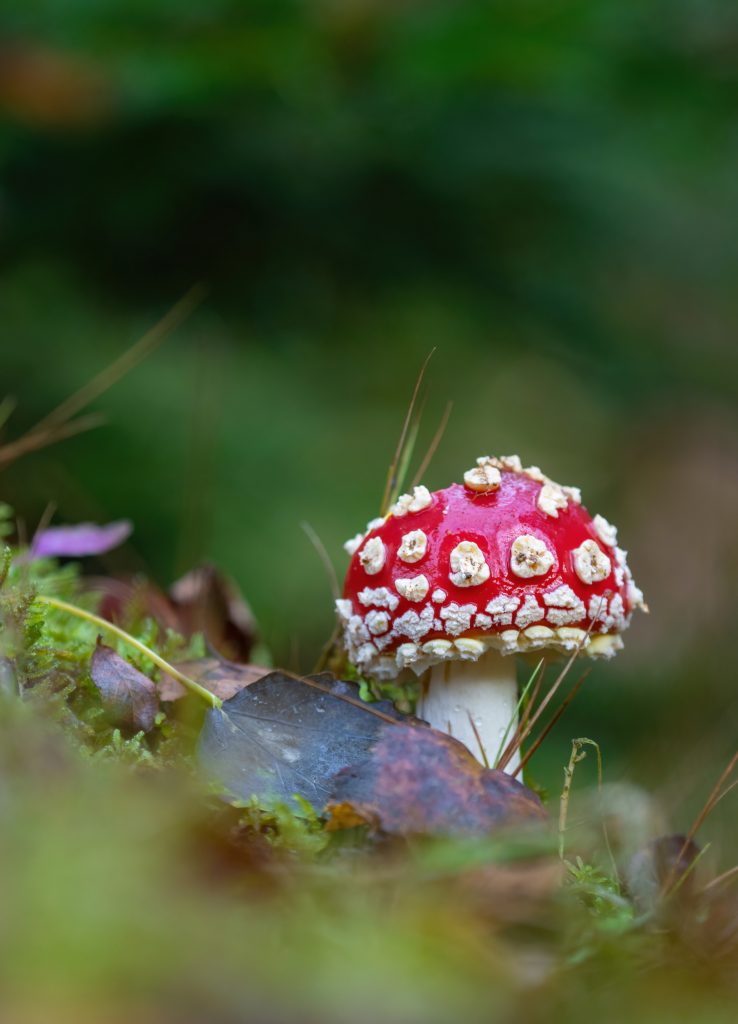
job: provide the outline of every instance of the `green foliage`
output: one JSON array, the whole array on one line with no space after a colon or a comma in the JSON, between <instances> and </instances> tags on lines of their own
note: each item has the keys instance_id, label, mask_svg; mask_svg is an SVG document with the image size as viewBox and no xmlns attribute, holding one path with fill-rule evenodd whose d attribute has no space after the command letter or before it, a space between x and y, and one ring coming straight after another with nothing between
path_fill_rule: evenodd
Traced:
<instances>
[{"instance_id":1,"label":"green foliage","mask_svg":"<svg viewBox=\"0 0 738 1024\"><path fill-rule=\"evenodd\" d=\"M609 931L627 927L633 922L635 916L632 904L622 894L619 880L592 864L586 863L579 855L572 861L564 861L567 872L568 889L579 898L597 921L599 926Z\"/></svg>"},{"instance_id":2,"label":"green foliage","mask_svg":"<svg viewBox=\"0 0 738 1024\"><path fill-rule=\"evenodd\" d=\"M15 531L14 512L11 506L4 502L0 502L0 540L10 537Z\"/></svg>"},{"instance_id":3,"label":"green foliage","mask_svg":"<svg viewBox=\"0 0 738 1024\"><path fill-rule=\"evenodd\" d=\"M239 813L239 822L241 826L252 830L265 837L275 849L283 850L301 857L312 858L323 852L329 844L329 837L323 827L323 822L316 811L309 802L297 796L298 809L296 810L283 803L276 803L267 810L261 808L255 798L248 804L233 803Z\"/></svg>"},{"instance_id":4,"label":"green foliage","mask_svg":"<svg viewBox=\"0 0 738 1024\"><path fill-rule=\"evenodd\" d=\"M110 362L197 279L213 284L207 305L149 365L95 405L109 420L104 429L3 470L3 495L31 531L51 500L62 522L126 513L136 522L135 546L114 565L122 572L146 567L167 581L206 556L226 565L242 583L279 665L309 669L333 622L329 598L318 598L313 558L296 524L308 518L333 552L374 513L416 369L435 344L427 418L432 425L447 397L456 401L451 426L425 482L444 487L480 451L518 451L556 476L583 485L587 505L617 523L655 613L615 664L598 665L564 725L553 732L532 765L549 792L558 792L571 738L597 729L611 777L635 775L655 790L675 792L673 827L685 828L735 737L734 692L735 462L737 362L735 286L735 6L719 0L499 4L462 0L418 4L122 0L39 0L3 10L1 165L3 190L2 391L19 396L19 411L0 401L2 442L36 421ZM32 601L36 591L83 602L75 567L15 561L0 592L0 1015L7 1020L197 1019L484 1021L706 1021L729 1024L735 1020L735 903L728 887L685 930L651 931L620 893L606 848L579 850L576 826L566 831L566 885L530 914L517 903L526 851L509 844L511 874L493 886L505 849L460 841L367 857L366 834L328 843L310 813L227 811L191 783L186 755L194 727L172 714L146 738L107 725L86 671L96 629ZM172 659L188 646L135 616L125 628ZM699 488L700 539L694 546L694 504L674 502L687 478ZM725 801L717 813L727 865L736 831ZM365 698L413 699L362 681ZM14 515L2 503L0 539L11 537ZM153 677L151 666L115 642L116 650ZM677 580L662 551L683 551Z\"/></svg>"},{"instance_id":5,"label":"green foliage","mask_svg":"<svg viewBox=\"0 0 738 1024\"><path fill-rule=\"evenodd\" d=\"M154 732L147 736L141 733L126 735L108 721L101 703L99 692L90 678L90 661L100 634L97 625L35 599L39 594L68 600L72 599L92 612L98 600L82 587L78 564L71 562L61 566L55 559L29 559L24 551L14 554L6 548L9 563L0 592L0 654L13 667L19 694L28 702L52 715L70 731L85 754L92 757L116 758L139 765L152 765L164 762L177 745L179 727L162 712L158 715ZM127 617L128 634L150 647L167 660L183 661L204 656L204 641L198 634L188 641L170 629L162 629L157 622L134 608ZM139 669L156 680L158 673L144 655L119 639L114 639L115 650Z\"/></svg>"},{"instance_id":6,"label":"green foliage","mask_svg":"<svg viewBox=\"0 0 738 1024\"><path fill-rule=\"evenodd\" d=\"M256 993L281 1007L280 1019L304 1019L306 1008L331 1024L345 1020L345 1006L361 996L362 1010L372 1016L413 1006L432 1024L456 1017L487 1022L510 1019L511 1011L533 1020L536 987L510 969L517 961L546 962L546 1014L557 1001L568 1003L567 1020L589 1005L588 994L620 976L622 997L646 999L652 972L676 967L687 978L692 968L669 933L651 928L649 915L638 916L616 877L598 865L609 849L574 854L565 861L562 886L554 831L508 832L472 839L457 836L392 845L377 840L364 828L329 834L316 808L298 798L296 807L227 803L192 776L187 729L161 712L152 733L128 732L107 722L87 670L97 638L96 626L33 599L56 591L91 606L76 567L14 559L0 593L3 649L19 685L0 694L1 857L14 886L4 897L4 913L18 923L28 911L44 922L42 946L36 931L9 946L0 934L0 980L13 979L13 999L46 1006L35 979L49 986L56 1004L60 984L67 1000L83 999L95 1007L113 991L121 1004L120 977L149 978L159 1000L167 986L205 986L200 995L210 1014L219 997L204 980L201 958L191 959L193 937L208 929L207 974L225 978L232 1003L243 1010ZM173 657L193 654L198 648L132 614L126 622L136 638ZM585 741L576 740L567 770L567 793ZM156 926L153 939L140 937L141 913ZM711 1000L722 1007L722 987L713 984ZM63 864L65 885L58 886L59 864ZM283 992L287 974L293 998Z\"/></svg>"}]
</instances>

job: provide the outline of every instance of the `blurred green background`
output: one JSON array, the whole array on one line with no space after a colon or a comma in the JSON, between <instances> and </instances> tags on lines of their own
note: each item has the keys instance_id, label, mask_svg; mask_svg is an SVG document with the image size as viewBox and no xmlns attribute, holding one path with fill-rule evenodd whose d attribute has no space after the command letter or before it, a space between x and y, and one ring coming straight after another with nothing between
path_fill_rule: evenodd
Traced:
<instances>
[{"instance_id":1,"label":"blurred green background","mask_svg":"<svg viewBox=\"0 0 738 1024\"><path fill-rule=\"evenodd\" d=\"M39 0L3 9L0 54L1 392L19 400L5 436L18 434L119 355L197 281L209 285L208 299L166 345L97 403L108 425L4 470L0 487L31 530L51 501L58 522L129 517L136 523L132 544L109 560L114 570L145 569L163 583L207 557L236 576L279 663L309 670L333 622L329 584L300 523L311 523L342 573L347 561L340 544L377 513L385 475L419 365L435 345L421 447L428 443L448 399L454 403L450 425L425 482L435 488L458 478L478 454L516 452L564 483L582 485L587 506L614 521L653 613L637 619L616 662L596 665L583 693L535 762L540 779L556 790L570 737L584 732L602 742L609 779L627 775L661 789L683 828L738 738L734 693L738 486L737 376L738 8L707 0L628 4L621 0L460 2L157 0L113 0L105 5Z\"/></svg>"}]
</instances>

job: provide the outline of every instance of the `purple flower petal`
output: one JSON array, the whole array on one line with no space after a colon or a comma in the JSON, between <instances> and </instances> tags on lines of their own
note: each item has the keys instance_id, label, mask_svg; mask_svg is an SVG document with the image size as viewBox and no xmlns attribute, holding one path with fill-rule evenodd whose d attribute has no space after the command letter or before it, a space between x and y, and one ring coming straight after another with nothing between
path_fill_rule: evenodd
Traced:
<instances>
[{"instance_id":1,"label":"purple flower petal","mask_svg":"<svg viewBox=\"0 0 738 1024\"><path fill-rule=\"evenodd\" d=\"M99 555L109 551L123 543L132 533L132 523L126 519L103 525L83 523L72 526L50 527L38 532L33 540L30 553L32 558L49 557L79 557Z\"/></svg>"}]
</instances>

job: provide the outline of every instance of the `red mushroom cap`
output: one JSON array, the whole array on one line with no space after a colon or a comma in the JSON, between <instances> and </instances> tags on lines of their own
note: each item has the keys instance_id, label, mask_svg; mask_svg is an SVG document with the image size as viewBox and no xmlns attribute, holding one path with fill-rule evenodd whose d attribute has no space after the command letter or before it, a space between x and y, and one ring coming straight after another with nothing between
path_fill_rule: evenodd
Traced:
<instances>
[{"instance_id":1,"label":"red mushroom cap","mask_svg":"<svg viewBox=\"0 0 738 1024\"><path fill-rule=\"evenodd\" d=\"M454 658L475 660L491 647L505 654L540 648L554 648L568 653L580 647L592 656L611 656L623 646L619 634L628 626L633 609L646 606L626 564L626 552L616 546L616 530L602 516L591 517L580 501L578 489L558 486L534 467L524 470L516 456L499 459L484 457L464 477L465 481L430 494L423 486L400 498L384 520L373 521L367 533L346 545L352 556L338 608L348 654L364 674L390 679L408 665L419 672L437 662Z\"/></svg>"}]
</instances>

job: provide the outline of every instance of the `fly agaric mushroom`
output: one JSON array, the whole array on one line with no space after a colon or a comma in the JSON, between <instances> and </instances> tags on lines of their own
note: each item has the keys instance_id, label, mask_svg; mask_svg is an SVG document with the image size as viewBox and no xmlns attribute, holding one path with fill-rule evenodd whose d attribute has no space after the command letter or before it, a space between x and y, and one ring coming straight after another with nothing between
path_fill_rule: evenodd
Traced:
<instances>
[{"instance_id":1,"label":"fly agaric mushroom","mask_svg":"<svg viewBox=\"0 0 738 1024\"><path fill-rule=\"evenodd\" d=\"M417 714L459 739L474 753L493 759L516 711L518 697L514 653L548 649L568 653L579 650L593 657L611 657L622 647L621 632L628 626L633 609L645 607L642 592L635 586L614 527L601 516L591 517L582 504L579 489L555 484L536 467L523 468L518 457L482 457L464 476L464 481L431 494L425 487L415 487L412 494L401 496L385 518L371 521L366 532L346 544L351 558L338 611L347 653L363 675L381 680L394 679L407 667L424 678ZM518 764L511 760L507 769L514 772Z\"/></svg>"}]
</instances>

